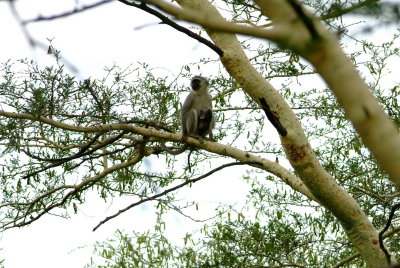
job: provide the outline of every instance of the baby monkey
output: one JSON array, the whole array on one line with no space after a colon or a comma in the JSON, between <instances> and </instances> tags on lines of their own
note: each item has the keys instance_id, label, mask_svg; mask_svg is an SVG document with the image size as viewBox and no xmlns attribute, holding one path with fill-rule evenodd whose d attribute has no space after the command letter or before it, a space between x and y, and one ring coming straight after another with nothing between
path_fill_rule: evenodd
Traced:
<instances>
[{"instance_id":1,"label":"baby monkey","mask_svg":"<svg viewBox=\"0 0 400 268\"><path fill-rule=\"evenodd\" d=\"M197 135L201 137L205 137L208 133L210 141L211 140L213 140L213 136L212 131L213 126L210 124L214 123L213 121L213 117L212 110L208 109L201 109L199 112L198 120L197 125Z\"/></svg>"}]
</instances>

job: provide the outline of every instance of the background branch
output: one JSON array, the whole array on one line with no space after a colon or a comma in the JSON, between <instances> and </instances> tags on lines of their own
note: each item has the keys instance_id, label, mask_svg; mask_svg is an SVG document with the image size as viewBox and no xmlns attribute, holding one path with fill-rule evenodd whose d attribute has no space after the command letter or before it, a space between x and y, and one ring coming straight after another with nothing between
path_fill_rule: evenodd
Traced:
<instances>
[{"instance_id":1,"label":"background branch","mask_svg":"<svg viewBox=\"0 0 400 268\"><path fill-rule=\"evenodd\" d=\"M182 26L176 23L161 13L147 6L144 2L140 1L140 3L137 3L125 0L118 0L118 1L127 5L135 7L140 9L161 19L162 23L166 24L196 40L212 49L215 52L221 57L223 55L223 51L213 43L210 41L197 34Z\"/></svg>"},{"instance_id":2,"label":"background branch","mask_svg":"<svg viewBox=\"0 0 400 268\"><path fill-rule=\"evenodd\" d=\"M54 15L48 16L39 16L33 19L25 20L22 21L23 24L27 24L35 22L48 21L49 21L77 14L87 10L90 9L115 1L116 0L104 0L99 2L84 6L80 8L74 8L73 10Z\"/></svg>"},{"instance_id":3,"label":"background branch","mask_svg":"<svg viewBox=\"0 0 400 268\"><path fill-rule=\"evenodd\" d=\"M120 210L116 213L113 215L109 216L102 221L96 226L92 230L95 231L102 225L112 219L116 217L130 209L143 203L154 200L169 193L174 191L185 186L186 185L194 183L207 177L214 173L227 167L238 165L261 165L262 167L262 163L252 161L254 162L235 162L222 165L210 171L205 174L193 179L188 180L182 183L168 189L167 189L160 193L143 199L130 205L125 208Z\"/></svg>"}]
</instances>

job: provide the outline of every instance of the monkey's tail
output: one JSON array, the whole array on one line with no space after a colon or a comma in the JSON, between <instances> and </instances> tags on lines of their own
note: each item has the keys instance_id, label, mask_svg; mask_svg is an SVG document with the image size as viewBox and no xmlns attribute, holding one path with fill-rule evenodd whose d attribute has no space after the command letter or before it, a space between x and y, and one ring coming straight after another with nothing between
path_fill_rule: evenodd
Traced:
<instances>
[{"instance_id":1,"label":"monkey's tail","mask_svg":"<svg viewBox=\"0 0 400 268\"><path fill-rule=\"evenodd\" d=\"M165 142L160 142L161 146L163 149L165 151L170 154L174 155L178 155L182 153L188 149L189 147L189 145L188 144L184 144L183 146L176 150L174 150L170 148L165 145Z\"/></svg>"},{"instance_id":2,"label":"monkey's tail","mask_svg":"<svg viewBox=\"0 0 400 268\"><path fill-rule=\"evenodd\" d=\"M190 158L191 154L193 151L193 150L191 147L188 155L188 169L191 174L191 167Z\"/></svg>"},{"instance_id":3,"label":"monkey's tail","mask_svg":"<svg viewBox=\"0 0 400 268\"><path fill-rule=\"evenodd\" d=\"M165 145L165 142L160 142L161 146L165 152L166 152L173 155L178 155L182 153L188 149L191 149L189 150L188 159L188 168L189 172L191 172L191 168L190 157L193 150L193 149L189 144L185 144L181 147L178 149L174 150L170 148Z\"/></svg>"}]
</instances>

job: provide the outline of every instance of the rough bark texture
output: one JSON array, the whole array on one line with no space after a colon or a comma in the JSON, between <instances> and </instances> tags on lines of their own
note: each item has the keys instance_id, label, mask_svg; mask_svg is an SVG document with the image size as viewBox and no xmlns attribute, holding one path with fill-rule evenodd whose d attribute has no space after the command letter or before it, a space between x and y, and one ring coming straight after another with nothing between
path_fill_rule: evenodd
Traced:
<instances>
[{"instance_id":1,"label":"rough bark texture","mask_svg":"<svg viewBox=\"0 0 400 268\"><path fill-rule=\"evenodd\" d=\"M282 124L288 130L288 135L280 138L288 158L295 170L317 200L335 215L342 225L352 243L356 246L363 258L367 263L369 267L379 267L387 263L378 243L378 233L354 199L336 183L332 176L325 171L318 161L302 129L299 121L286 102L278 93L253 67L245 55L235 35L207 30L209 35L215 44L224 51L221 61L233 78L241 85L245 92L251 96L254 101L258 102L259 98L265 98L268 104L274 112L278 113ZM178 2L182 7L193 9L197 12L214 18L217 17L222 18L218 11L206 0L179 0ZM280 13L291 8L279 9L280 2L275 8L280 11L279 17L285 15ZM310 35L305 33L300 39L304 39ZM286 18L296 16L292 12ZM275 3L284 1L271 1Z\"/></svg>"}]
</instances>

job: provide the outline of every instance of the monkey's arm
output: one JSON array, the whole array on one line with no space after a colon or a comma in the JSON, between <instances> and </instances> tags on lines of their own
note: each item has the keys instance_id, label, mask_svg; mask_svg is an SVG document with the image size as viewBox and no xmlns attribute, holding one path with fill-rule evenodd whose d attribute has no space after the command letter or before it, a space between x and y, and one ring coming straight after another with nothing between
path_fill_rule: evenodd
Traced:
<instances>
[{"instance_id":1,"label":"monkey's arm","mask_svg":"<svg viewBox=\"0 0 400 268\"><path fill-rule=\"evenodd\" d=\"M209 128L209 139L212 141L216 141L213 136L213 133L212 132L215 127L215 118L213 113L212 112L212 116Z\"/></svg>"},{"instance_id":2,"label":"monkey's arm","mask_svg":"<svg viewBox=\"0 0 400 268\"><path fill-rule=\"evenodd\" d=\"M187 97L185 100L181 109L181 125L182 129L183 139L190 134L189 127L190 127L188 124L190 120L190 111L191 111L194 104L195 99L195 95L192 91Z\"/></svg>"}]
</instances>

